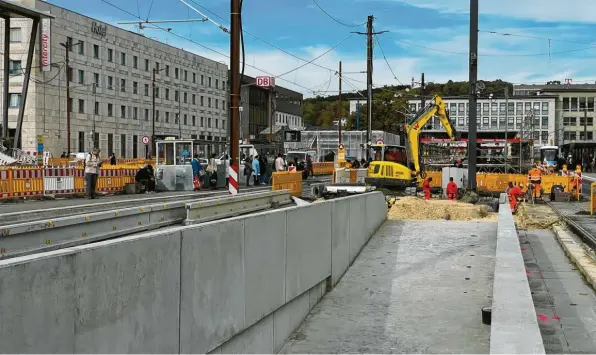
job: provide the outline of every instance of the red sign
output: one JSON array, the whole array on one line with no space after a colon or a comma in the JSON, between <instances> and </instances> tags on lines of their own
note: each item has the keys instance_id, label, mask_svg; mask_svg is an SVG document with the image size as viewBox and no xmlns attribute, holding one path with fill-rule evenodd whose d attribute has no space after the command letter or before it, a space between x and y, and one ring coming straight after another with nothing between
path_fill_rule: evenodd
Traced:
<instances>
[{"instance_id":1,"label":"red sign","mask_svg":"<svg viewBox=\"0 0 596 355\"><path fill-rule=\"evenodd\" d=\"M142 143L146 145L149 144L150 140L151 139L147 136L143 136L142 139Z\"/></svg>"},{"instance_id":2,"label":"red sign","mask_svg":"<svg viewBox=\"0 0 596 355\"><path fill-rule=\"evenodd\" d=\"M377 144L381 145L385 143L384 142L383 138L377 138L376 143Z\"/></svg>"},{"instance_id":3,"label":"red sign","mask_svg":"<svg viewBox=\"0 0 596 355\"><path fill-rule=\"evenodd\" d=\"M275 87L275 78L273 77L263 76L260 76L256 77L256 85L260 87Z\"/></svg>"},{"instance_id":4,"label":"red sign","mask_svg":"<svg viewBox=\"0 0 596 355\"><path fill-rule=\"evenodd\" d=\"M296 171L296 167L292 165L291 164L288 168L289 173L290 172L294 172Z\"/></svg>"}]
</instances>

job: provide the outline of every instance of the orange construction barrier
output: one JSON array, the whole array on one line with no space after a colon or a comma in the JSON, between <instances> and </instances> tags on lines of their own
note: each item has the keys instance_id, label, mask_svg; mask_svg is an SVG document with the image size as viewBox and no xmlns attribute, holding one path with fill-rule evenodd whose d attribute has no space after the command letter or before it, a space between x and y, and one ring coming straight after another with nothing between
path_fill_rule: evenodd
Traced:
<instances>
[{"instance_id":1,"label":"orange construction barrier","mask_svg":"<svg viewBox=\"0 0 596 355\"><path fill-rule=\"evenodd\" d=\"M40 196L44 194L44 184L43 169L37 168L24 168L26 169L16 168L10 171L12 175L12 192L11 197L17 197Z\"/></svg>"},{"instance_id":2,"label":"orange construction barrier","mask_svg":"<svg viewBox=\"0 0 596 355\"><path fill-rule=\"evenodd\" d=\"M120 168L115 168L109 167L105 168L103 167L99 169L99 174L96 188L98 192L115 192L123 190L123 186L122 173Z\"/></svg>"},{"instance_id":3,"label":"orange construction barrier","mask_svg":"<svg viewBox=\"0 0 596 355\"><path fill-rule=\"evenodd\" d=\"M127 167L121 169L122 173L122 182L123 186L130 183L135 183L135 180L137 169L129 167Z\"/></svg>"},{"instance_id":4,"label":"orange construction barrier","mask_svg":"<svg viewBox=\"0 0 596 355\"><path fill-rule=\"evenodd\" d=\"M77 193L85 193L86 189L86 181L84 177L84 168L80 167L76 167L74 170L74 192Z\"/></svg>"},{"instance_id":5,"label":"orange construction barrier","mask_svg":"<svg viewBox=\"0 0 596 355\"><path fill-rule=\"evenodd\" d=\"M272 191L283 190L290 190L292 195L296 197L300 197L302 193L302 176L301 172L273 172L272 177Z\"/></svg>"},{"instance_id":6,"label":"orange construction barrier","mask_svg":"<svg viewBox=\"0 0 596 355\"><path fill-rule=\"evenodd\" d=\"M10 170L0 170L0 199L7 199L12 197L12 171Z\"/></svg>"}]
</instances>

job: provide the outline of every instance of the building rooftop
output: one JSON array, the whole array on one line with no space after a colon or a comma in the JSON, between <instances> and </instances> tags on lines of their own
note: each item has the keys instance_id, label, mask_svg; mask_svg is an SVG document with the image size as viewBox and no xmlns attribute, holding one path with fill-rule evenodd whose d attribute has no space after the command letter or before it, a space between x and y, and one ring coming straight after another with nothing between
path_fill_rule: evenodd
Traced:
<instances>
[{"instance_id":1,"label":"building rooftop","mask_svg":"<svg viewBox=\"0 0 596 355\"><path fill-rule=\"evenodd\" d=\"M34 8L26 6L10 1L0 0L0 17L21 18L39 19L46 18L55 18L55 16L45 12L39 11Z\"/></svg>"}]
</instances>

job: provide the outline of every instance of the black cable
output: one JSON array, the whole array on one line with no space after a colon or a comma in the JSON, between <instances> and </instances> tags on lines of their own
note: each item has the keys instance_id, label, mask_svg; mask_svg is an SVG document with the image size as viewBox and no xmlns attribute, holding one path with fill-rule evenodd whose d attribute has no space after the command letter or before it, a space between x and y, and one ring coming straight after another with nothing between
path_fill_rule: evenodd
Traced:
<instances>
[{"instance_id":1,"label":"black cable","mask_svg":"<svg viewBox=\"0 0 596 355\"><path fill-rule=\"evenodd\" d=\"M154 1L155 0L152 0L150 5L146 20L147 21L148 21L152 8ZM140 14L139 17L140 19Z\"/></svg>"},{"instance_id":2,"label":"black cable","mask_svg":"<svg viewBox=\"0 0 596 355\"><path fill-rule=\"evenodd\" d=\"M376 42L382 53L384 59L387 65L395 80L401 85L403 85L399 79L398 79L390 65L378 38L379 37L375 34L374 36L376 40Z\"/></svg>"},{"instance_id":3,"label":"black cable","mask_svg":"<svg viewBox=\"0 0 596 355\"><path fill-rule=\"evenodd\" d=\"M326 15L334 21L339 24L344 25L342 26L353 28L360 27L367 24L367 22L365 22L361 24L353 25L349 25L340 21L327 12L325 9L320 6L316 0L312 0L319 9Z\"/></svg>"}]
</instances>

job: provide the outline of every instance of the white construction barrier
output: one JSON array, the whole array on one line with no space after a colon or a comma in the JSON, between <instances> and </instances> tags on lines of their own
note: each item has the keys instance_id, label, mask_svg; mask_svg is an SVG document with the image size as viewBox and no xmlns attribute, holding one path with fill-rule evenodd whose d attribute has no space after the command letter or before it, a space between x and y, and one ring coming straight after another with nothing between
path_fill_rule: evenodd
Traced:
<instances>
[{"instance_id":1,"label":"white construction barrier","mask_svg":"<svg viewBox=\"0 0 596 355\"><path fill-rule=\"evenodd\" d=\"M70 168L57 168L51 167L49 168L44 168L44 195L51 195L70 194L74 193L74 169Z\"/></svg>"}]
</instances>

